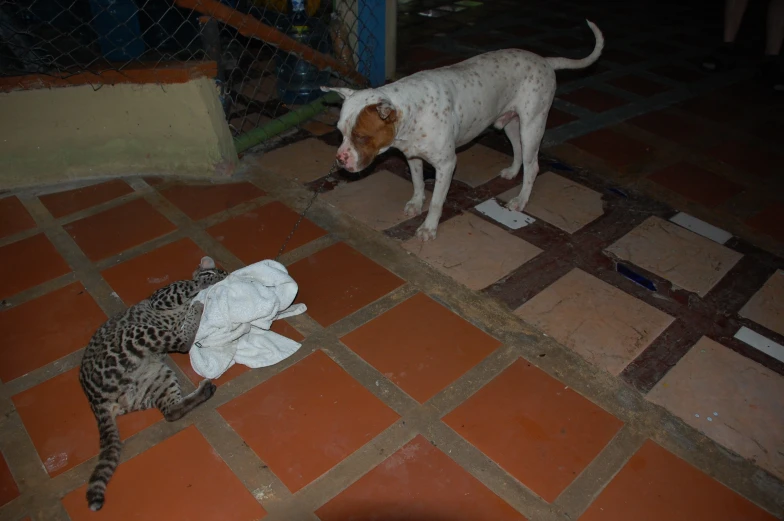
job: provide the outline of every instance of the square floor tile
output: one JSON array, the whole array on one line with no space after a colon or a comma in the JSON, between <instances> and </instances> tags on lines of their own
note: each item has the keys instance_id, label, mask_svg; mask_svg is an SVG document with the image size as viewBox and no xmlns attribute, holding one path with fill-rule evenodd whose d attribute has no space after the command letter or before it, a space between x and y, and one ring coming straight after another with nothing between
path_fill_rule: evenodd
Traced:
<instances>
[{"instance_id":1,"label":"square floor tile","mask_svg":"<svg viewBox=\"0 0 784 521\"><path fill-rule=\"evenodd\" d=\"M190 362L190 358L188 354L170 354L171 358L183 371L193 384L198 385L204 378L194 371ZM279 334L298 342L302 342L305 337L298 331L284 320L278 320L272 323L271 330ZM217 379L211 380L215 385L219 386L252 369L248 367L240 364L234 364L222 375Z\"/></svg>"},{"instance_id":2,"label":"square floor tile","mask_svg":"<svg viewBox=\"0 0 784 521\"><path fill-rule=\"evenodd\" d=\"M523 211L569 233L574 233L586 225L603 215L602 195L582 185L551 172L546 172L537 176L529 201ZM507 203L519 194L521 186L517 186L497 196L499 199Z\"/></svg>"},{"instance_id":3,"label":"square floor tile","mask_svg":"<svg viewBox=\"0 0 784 521\"><path fill-rule=\"evenodd\" d=\"M605 161L611 166L621 169L625 169L631 165L640 163L652 157L653 151L649 146L625 135L608 129L601 129L568 141L573 145Z\"/></svg>"},{"instance_id":4,"label":"square floor tile","mask_svg":"<svg viewBox=\"0 0 784 521\"><path fill-rule=\"evenodd\" d=\"M512 163L512 157L480 144L474 144L467 149L462 151L457 154L457 163L454 175L454 179L462 182L472 187L477 187L498 176L502 169L509 167Z\"/></svg>"},{"instance_id":5,"label":"square floor tile","mask_svg":"<svg viewBox=\"0 0 784 521\"><path fill-rule=\"evenodd\" d=\"M784 155L772 151L770 147L760 146L751 142L732 139L724 141L708 150L710 155L731 166L759 177L767 177L776 176L780 170L780 166L784 159Z\"/></svg>"},{"instance_id":6,"label":"square floor tile","mask_svg":"<svg viewBox=\"0 0 784 521\"><path fill-rule=\"evenodd\" d=\"M132 188L120 178L75 189L39 196L39 200L49 211L54 218L58 218L104 203L133 192Z\"/></svg>"},{"instance_id":7,"label":"square floor tile","mask_svg":"<svg viewBox=\"0 0 784 521\"><path fill-rule=\"evenodd\" d=\"M238 182L240 183L199 185L178 185L162 190L161 194L170 201L193 220L199 220L219 212L227 210L241 203L266 195L266 193L249 182Z\"/></svg>"},{"instance_id":8,"label":"square floor tile","mask_svg":"<svg viewBox=\"0 0 784 521\"><path fill-rule=\"evenodd\" d=\"M632 457L582 516L578 521L658 521L662 520L677 521L707 520L716 521L774 521L774 517L731 490L651 441L647 441L639 451Z\"/></svg>"},{"instance_id":9,"label":"square floor tile","mask_svg":"<svg viewBox=\"0 0 784 521\"><path fill-rule=\"evenodd\" d=\"M277 201L268 204L250 211L208 228L207 232L224 245L246 265L275 257L299 218L299 214ZM328 233L306 218L302 221L286 247L284 254L327 234Z\"/></svg>"},{"instance_id":10,"label":"square floor tile","mask_svg":"<svg viewBox=\"0 0 784 521\"><path fill-rule=\"evenodd\" d=\"M30 215L20 200L15 196L10 196L0 199L0 239L35 227L36 223Z\"/></svg>"},{"instance_id":11,"label":"square floor tile","mask_svg":"<svg viewBox=\"0 0 784 521\"><path fill-rule=\"evenodd\" d=\"M692 145L698 142L709 130L687 119L668 110L662 110L644 114L633 118L626 122L658 136L668 139L676 143L686 145Z\"/></svg>"},{"instance_id":12,"label":"square floor tile","mask_svg":"<svg viewBox=\"0 0 784 521\"><path fill-rule=\"evenodd\" d=\"M33 370L46 365L85 346L97 329L107 318L89 294L80 283L76 282L38 298L0 312L0 328L3 332L4 339L0 346L0 379L5 382L15 379Z\"/></svg>"},{"instance_id":13,"label":"square floor tile","mask_svg":"<svg viewBox=\"0 0 784 521\"><path fill-rule=\"evenodd\" d=\"M779 334L784 336L784 271L778 269L763 286L743 307L740 311L739 314Z\"/></svg>"},{"instance_id":14,"label":"square floor tile","mask_svg":"<svg viewBox=\"0 0 784 521\"><path fill-rule=\"evenodd\" d=\"M105 270L101 274L105 280L119 296L127 306L131 306L149 297L158 289L179 280L191 279L205 253L189 238L184 238L175 242L165 245L150 252L133 258Z\"/></svg>"},{"instance_id":15,"label":"square floor tile","mask_svg":"<svg viewBox=\"0 0 784 521\"><path fill-rule=\"evenodd\" d=\"M332 324L382 297L396 288L404 284L403 280L344 243L337 243L291 265L288 271L300 287L297 301L307 305L309 316L325 327Z\"/></svg>"},{"instance_id":16,"label":"square floor tile","mask_svg":"<svg viewBox=\"0 0 784 521\"><path fill-rule=\"evenodd\" d=\"M690 83L701 80L705 77L705 73L691 69L686 68L673 65L665 65L652 68L649 72L674 80L686 83Z\"/></svg>"},{"instance_id":17,"label":"square floor tile","mask_svg":"<svg viewBox=\"0 0 784 521\"><path fill-rule=\"evenodd\" d=\"M723 278L742 257L741 254L674 224L657 217L651 216L633 230L605 250L620 259L628 261L669 281L675 286L696 293L703 297Z\"/></svg>"},{"instance_id":18,"label":"square floor tile","mask_svg":"<svg viewBox=\"0 0 784 521\"><path fill-rule=\"evenodd\" d=\"M2 454L0 454L0 507L8 503L19 496L19 492L18 487Z\"/></svg>"},{"instance_id":19,"label":"square floor tile","mask_svg":"<svg viewBox=\"0 0 784 521\"><path fill-rule=\"evenodd\" d=\"M13 272L13 276L3 277L0 283L0 300L9 297L70 272L70 267L61 256L45 234L41 233L0 247L0 271L9 274Z\"/></svg>"},{"instance_id":20,"label":"square floor tile","mask_svg":"<svg viewBox=\"0 0 784 521\"><path fill-rule=\"evenodd\" d=\"M439 224L437 238L433 241L423 242L415 237L403 243L403 248L415 254L431 266L471 289L479 290L499 280L541 253L540 249L496 226L470 213L466 213Z\"/></svg>"},{"instance_id":21,"label":"square floor tile","mask_svg":"<svg viewBox=\"0 0 784 521\"><path fill-rule=\"evenodd\" d=\"M622 422L542 371L519 359L455 410L444 417L443 421L522 483L548 502L552 502L600 452L621 428Z\"/></svg>"},{"instance_id":22,"label":"square floor tile","mask_svg":"<svg viewBox=\"0 0 784 521\"><path fill-rule=\"evenodd\" d=\"M419 293L340 339L346 345L415 399L423 403L442 390L469 370L500 346L500 342L423 294Z\"/></svg>"},{"instance_id":23,"label":"square floor tile","mask_svg":"<svg viewBox=\"0 0 784 521\"><path fill-rule=\"evenodd\" d=\"M259 161L259 167L274 174L298 181L302 183L307 183L328 175L331 167L335 160L337 148L329 145L316 138L309 138L302 141L276 149L263 155Z\"/></svg>"},{"instance_id":24,"label":"square floor tile","mask_svg":"<svg viewBox=\"0 0 784 521\"><path fill-rule=\"evenodd\" d=\"M267 515L265 510L204 438L195 426L190 426L161 443L120 465L107 488L105 504L99 515L89 510L85 498L86 484L63 497L62 502L72 521L93 520L100 517L117 521L164 519L168 521L216 520L227 521L255 521Z\"/></svg>"},{"instance_id":25,"label":"square floor tile","mask_svg":"<svg viewBox=\"0 0 784 521\"><path fill-rule=\"evenodd\" d=\"M660 170L647 177L662 186L687 198L710 207L714 207L723 203L743 191L743 187L712 172L686 162L682 161Z\"/></svg>"},{"instance_id":26,"label":"square floor tile","mask_svg":"<svg viewBox=\"0 0 784 521\"><path fill-rule=\"evenodd\" d=\"M703 336L646 396L649 400L665 407L693 427L699 430L722 445L751 460L780 478L784 480L784 455L781 451L784 434L784 377L708 338Z\"/></svg>"},{"instance_id":27,"label":"square floor tile","mask_svg":"<svg viewBox=\"0 0 784 521\"><path fill-rule=\"evenodd\" d=\"M79 368L75 368L12 397L14 404L46 470L52 478L78 465L99 453L99 434L94 415L78 380ZM117 417L122 439L126 439L163 418L156 408Z\"/></svg>"},{"instance_id":28,"label":"square floor tile","mask_svg":"<svg viewBox=\"0 0 784 521\"><path fill-rule=\"evenodd\" d=\"M364 445L397 420L399 416L375 397L321 351L317 351L288 369L219 408L219 412L252 449L292 492L298 491Z\"/></svg>"},{"instance_id":29,"label":"square floor tile","mask_svg":"<svg viewBox=\"0 0 784 521\"><path fill-rule=\"evenodd\" d=\"M413 185L408 181L386 170L382 170L359 181L337 186L334 190L322 195L321 199L374 229L380 231L385 230L409 219L404 213L404 207L413 194ZM427 192L423 211L428 211L431 194Z\"/></svg>"},{"instance_id":30,"label":"square floor tile","mask_svg":"<svg viewBox=\"0 0 784 521\"><path fill-rule=\"evenodd\" d=\"M784 220L784 204L776 202L771 204L747 220L746 223L753 228L777 240L784 242L784 228L781 224Z\"/></svg>"},{"instance_id":31,"label":"square floor tile","mask_svg":"<svg viewBox=\"0 0 784 521\"><path fill-rule=\"evenodd\" d=\"M418 520L483 521L525 520L525 518L422 436L418 436L315 512L321 521L362 521L374 519L395 520Z\"/></svg>"},{"instance_id":32,"label":"square floor tile","mask_svg":"<svg viewBox=\"0 0 784 521\"><path fill-rule=\"evenodd\" d=\"M138 199L71 223L64 226L65 231L70 235L91 261L97 261L112 256L166 234L176 229L175 225L154 209L150 203L143 199Z\"/></svg>"},{"instance_id":33,"label":"square floor tile","mask_svg":"<svg viewBox=\"0 0 784 521\"><path fill-rule=\"evenodd\" d=\"M564 111L555 108L551 108L549 112L547 121L546 125L546 129L549 129L558 127L579 119L578 117Z\"/></svg>"},{"instance_id":34,"label":"square floor tile","mask_svg":"<svg viewBox=\"0 0 784 521\"><path fill-rule=\"evenodd\" d=\"M665 330L675 320L663 312L579 269L575 268L516 310L516 314L568 347L593 364L617 375Z\"/></svg>"},{"instance_id":35,"label":"square floor tile","mask_svg":"<svg viewBox=\"0 0 784 521\"><path fill-rule=\"evenodd\" d=\"M670 89L667 86L640 76L632 75L626 75L606 82L611 85L643 97L649 97L663 92Z\"/></svg>"},{"instance_id":36,"label":"square floor tile","mask_svg":"<svg viewBox=\"0 0 784 521\"><path fill-rule=\"evenodd\" d=\"M563 100L595 112L603 112L625 105L629 102L619 97L609 93L588 87L582 87L558 97Z\"/></svg>"}]
</instances>

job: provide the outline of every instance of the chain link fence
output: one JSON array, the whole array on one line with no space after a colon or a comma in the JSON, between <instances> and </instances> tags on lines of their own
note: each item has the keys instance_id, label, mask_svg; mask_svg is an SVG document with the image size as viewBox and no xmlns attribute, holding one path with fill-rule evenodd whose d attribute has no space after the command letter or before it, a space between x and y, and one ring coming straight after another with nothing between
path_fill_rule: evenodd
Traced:
<instances>
[{"instance_id":1,"label":"chain link fence","mask_svg":"<svg viewBox=\"0 0 784 521\"><path fill-rule=\"evenodd\" d=\"M301 122L319 111L313 107L323 95L316 87L323 84L365 86L375 52L383 52L383 31L377 31L378 11L368 7L365 0L306 0L306 17L294 19L290 0L0 0L0 83L5 91L56 86L90 84L96 89L111 83L174 83L185 77L209 76L216 80L224 111L235 140L269 126L270 122L281 122L273 133Z\"/></svg>"}]
</instances>

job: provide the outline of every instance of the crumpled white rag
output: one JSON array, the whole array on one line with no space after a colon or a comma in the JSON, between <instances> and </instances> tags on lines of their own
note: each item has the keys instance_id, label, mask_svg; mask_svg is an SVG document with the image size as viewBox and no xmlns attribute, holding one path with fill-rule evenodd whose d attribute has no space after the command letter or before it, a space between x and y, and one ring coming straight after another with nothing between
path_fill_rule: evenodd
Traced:
<instances>
[{"instance_id":1,"label":"crumpled white rag","mask_svg":"<svg viewBox=\"0 0 784 521\"><path fill-rule=\"evenodd\" d=\"M192 367L200 376L211 379L218 378L235 363L254 368L270 366L290 356L298 350L301 344L269 330L272 321L304 313L307 309L304 304L291 305L298 292L298 286L281 263L271 260L264 260L233 272L225 279L200 292L194 300L205 304L195 342L189 352Z\"/></svg>"}]
</instances>

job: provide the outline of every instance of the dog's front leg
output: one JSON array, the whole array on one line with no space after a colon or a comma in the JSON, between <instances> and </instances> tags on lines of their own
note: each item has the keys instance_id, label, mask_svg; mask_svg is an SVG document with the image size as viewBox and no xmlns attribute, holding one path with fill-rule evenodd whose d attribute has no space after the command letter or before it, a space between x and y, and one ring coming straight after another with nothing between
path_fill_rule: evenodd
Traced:
<instances>
[{"instance_id":1,"label":"dog's front leg","mask_svg":"<svg viewBox=\"0 0 784 521\"><path fill-rule=\"evenodd\" d=\"M404 210L405 216L412 217L419 215L422 211L425 198L425 192L423 174L423 163L421 159L415 158L407 159L413 184L414 192L412 197L405 206Z\"/></svg>"},{"instance_id":2,"label":"dog's front leg","mask_svg":"<svg viewBox=\"0 0 784 521\"><path fill-rule=\"evenodd\" d=\"M416 235L421 241L426 241L435 239L437 234L437 228L442 212L456 164L456 156L453 150L447 158L435 163L436 171L436 177L434 189L427 216L423 224L417 230Z\"/></svg>"}]
</instances>

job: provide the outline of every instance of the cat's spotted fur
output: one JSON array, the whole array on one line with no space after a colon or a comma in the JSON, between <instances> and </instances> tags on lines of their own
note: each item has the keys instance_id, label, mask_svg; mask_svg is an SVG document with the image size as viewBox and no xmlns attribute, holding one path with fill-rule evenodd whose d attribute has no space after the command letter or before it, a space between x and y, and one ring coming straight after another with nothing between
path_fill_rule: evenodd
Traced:
<instances>
[{"instance_id":1,"label":"cat's spotted fur","mask_svg":"<svg viewBox=\"0 0 784 521\"><path fill-rule=\"evenodd\" d=\"M187 353L194 341L204 306L200 303L191 304L194 297L202 290L225 278L228 273L217 268L212 258L204 257L192 280L178 281L158 290L150 297L104 323L95 333L85 351L81 364L79 379L97 420L100 436L100 452L99 461L90 478L87 490L87 500L90 508L95 511L100 510L104 503L105 489L119 462L121 443L116 421L117 416L154 407L158 408L168 421L178 420L214 394L216 386L208 380L202 381L196 391L183 397L178 379L165 362L167 352Z\"/></svg>"}]
</instances>

